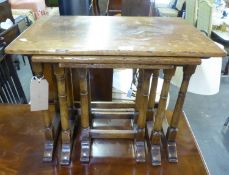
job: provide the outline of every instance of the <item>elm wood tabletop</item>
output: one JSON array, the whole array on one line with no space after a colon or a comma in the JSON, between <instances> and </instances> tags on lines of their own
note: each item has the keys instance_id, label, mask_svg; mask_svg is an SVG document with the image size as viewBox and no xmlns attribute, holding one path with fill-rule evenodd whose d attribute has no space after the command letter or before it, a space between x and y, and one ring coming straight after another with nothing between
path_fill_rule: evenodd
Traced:
<instances>
[{"instance_id":1,"label":"elm wood tabletop","mask_svg":"<svg viewBox=\"0 0 229 175\"><path fill-rule=\"evenodd\" d=\"M36 22L35 24L20 36L6 48L6 53L11 54L52 55L86 55L84 56L93 55L114 55L119 56L123 55L140 56L159 56L192 57L197 57L197 59L207 57L217 56L221 57L225 55L223 51L195 28L190 26L186 21L177 18L143 17L104 17L100 16L80 17L51 16L49 17L44 17Z\"/></svg>"},{"instance_id":2,"label":"elm wood tabletop","mask_svg":"<svg viewBox=\"0 0 229 175\"><path fill-rule=\"evenodd\" d=\"M90 128L89 124L90 106L90 85L88 85L88 76L86 68L101 68L120 67L134 68L138 65L140 69L139 85L136 100L135 115L137 115L135 122L137 123L133 130L128 130L126 135L123 131L118 131L114 132L109 136L120 138L125 136L132 138L135 134L136 160L141 162L145 161L144 139L148 98L149 82L149 78L154 70L163 69L165 79L157 111L154 111L155 117L152 133L149 137L151 144L152 165L161 165L161 153L162 125L164 120L165 106L169 89L170 81L174 73L176 66L183 66L184 76L171 122L164 131L167 140L168 158L170 162L177 162L176 141L175 143L178 125L190 77L195 71L196 65L200 64L201 58L206 58L214 56L219 57L225 56L225 52L218 47L210 40L201 33L181 19L175 18L124 17L44 17L19 37L6 48L6 52L10 54L23 54L32 55L36 65L41 65L43 63L54 63L57 79L59 99L61 111L62 133L62 140L66 140L66 136L69 131L67 104L69 96L65 87L68 83L62 80L64 79L66 68L77 68L80 76L81 112L83 116L83 120L81 120L82 130L81 155L81 160L88 161L91 146L90 135L97 137L102 135L107 138L108 134L104 130L96 131ZM155 88L151 87L150 97L154 98ZM156 99L148 99L152 102ZM38 77L41 73L38 71ZM68 160L70 163L70 156Z\"/></svg>"},{"instance_id":3,"label":"elm wood tabletop","mask_svg":"<svg viewBox=\"0 0 229 175\"><path fill-rule=\"evenodd\" d=\"M122 174L144 174L179 175L191 175L195 174L202 175L209 174L204 161L197 145L190 127L185 116L182 116L179 124L180 131L177 138L178 143L177 144L178 148L179 164L173 164L166 162L165 149L163 149L162 156L162 166L158 167L153 167L149 164L138 164L132 159L134 155L133 156L132 142L127 140L96 140L92 147L92 160L90 164L82 165L79 161L79 152L80 142L78 136L73 148L72 161L71 166L67 167L56 166L58 158L52 164L43 164L42 160L44 137L42 129L43 125L43 116L42 112L30 112L30 107L27 105L0 105L0 121L1 127L0 138L0 143L1 147L0 152L0 172L4 174L14 175L37 174L41 175L54 174L77 174L81 175L86 174L96 175L105 174L117 175ZM172 112L167 112L169 118L171 118ZM148 157L146 162L150 162L149 157Z\"/></svg>"}]
</instances>

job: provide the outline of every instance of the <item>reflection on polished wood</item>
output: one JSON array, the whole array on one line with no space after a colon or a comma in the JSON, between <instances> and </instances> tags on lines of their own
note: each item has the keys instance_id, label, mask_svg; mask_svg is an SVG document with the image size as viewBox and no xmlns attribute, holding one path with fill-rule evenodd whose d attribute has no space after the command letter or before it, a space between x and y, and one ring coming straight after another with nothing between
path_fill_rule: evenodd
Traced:
<instances>
[{"instance_id":1,"label":"reflection on polished wood","mask_svg":"<svg viewBox=\"0 0 229 175\"><path fill-rule=\"evenodd\" d=\"M95 55L115 55L121 56L125 55L138 56L156 56L197 57L197 58L217 56L221 57L226 55L224 51L222 50L196 29L188 24L183 19L173 18L163 18L155 17L151 18L147 17L108 17L96 16L84 17L80 16L76 17L64 16L49 16L40 19L6 48L6 54L45 55Z\"/></svg>"},{"instance_id":2,"label":"reflection on polished wood","mask_svg":"<svg viewBox=\"0 0 229 175\"><path fill-rule=\"evenodd\" d=\"M171 164L166 160L165 147L162 151L162 165L159 167L151 167L150 156L147 156L147 162L142 164L137 164L134 159L133 140L112 140L95 139L92 145L91 160L91 164L84 165L79 162L80 152L79 136L77 137L75 145L73 146L72 163L69 167L64 167L56 166L58 163L56 157L53 163L47 164L42 163L44 137L42 129L43 127L43 119L42 112L29 112L29 106L25 105L0 105L0 121L1 125L0 140L1 149L0 150L0 172L11 175L15 174L19 175L32 174L42 175L53 174L77 174L82 175L86 174L99 175L103 174L118 175L142 174L181 175L194 175L192 174L204 175L208 173L191 131L190 127L187 122L185 116L182 116L179 125L180 131L177 136L177 142L179 162L178 164ZM173 113L168 112L167 115L170 119Z\"/></svg>"}]
</instances>

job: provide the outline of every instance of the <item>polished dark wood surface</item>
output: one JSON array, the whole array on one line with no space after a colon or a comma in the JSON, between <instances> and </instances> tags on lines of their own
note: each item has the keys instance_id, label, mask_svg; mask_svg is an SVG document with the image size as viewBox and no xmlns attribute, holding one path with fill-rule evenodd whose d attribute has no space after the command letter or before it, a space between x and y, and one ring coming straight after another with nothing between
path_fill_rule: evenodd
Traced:
<instances>
[{"instance_id":1,"label":"polished dark wood surface","mask_svg":"<svg viewBox=\"0 0 229 175\"><path fill-rule=\"evenodd\" d=\"M42 112L29 112L29 106L25 105L0 105L0 125L1 129L0 136L0 143L1 147L0 152L0 174L15 175L20 175L35 174L39 175L60 174L76 174L83 175L89 174L100 175L104 174L117 175L143 174L178 175L208 174L207 170L196 145L195 141L185 116L182 116L179 125L179 131L177 139L178 154L179 160L178 164L168 163L166 160L165 150L162 150L162 165L158 167L152 167L148 155L147 162L138 164L134 161L133 141L120 139L112 140L95 139L92 146L91 161L89 164L82 164L79 162L80 152L79 138L78 136L73 147L72 162L70 166L59 166L56 159L51 164L42 163L44 137L43 130L43 121ZM101 120L100 125L96 125L100 127L105 121ZM171 112L167 112L168 117L171 118ZM125 121L124 124L129 125Z\"/></svg>"},{"instance_id":2,"label":"polished dark wood surface","mask_svg":"<svg viewBox=\"0 0 229 175\"><path fill-rule=\"evenodd\" d=\"M45 55L51 55L53 56L62 55L66 56L71 55L77 55L86 56L90 55L99 56L103 55L122 56L154 56L180 57L186 59L183 57L195 57L198 59L205 57L219 56L220 57L225 56L225 52L208 38L195 28L182 19L174 18L146 17L123 17L81 16L60 16L51 16L41 18L33 26L23 33L13 42L6 48L6 53L11 54Z\"/></svg>"}]
</instances>

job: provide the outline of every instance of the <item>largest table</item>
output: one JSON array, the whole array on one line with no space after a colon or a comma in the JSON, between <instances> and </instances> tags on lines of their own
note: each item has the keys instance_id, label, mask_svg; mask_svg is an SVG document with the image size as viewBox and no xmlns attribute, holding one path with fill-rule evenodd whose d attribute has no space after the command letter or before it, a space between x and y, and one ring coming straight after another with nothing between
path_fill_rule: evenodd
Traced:
<instances>
[{"instance_id":1,"label":"largest table","mask_svg":"<svg viewBox=\"0 0 229 175\"><path fill-rule=\"evenodd\" d=\"M36 76L43 77L43 65L53 63L54 71L56 76L60 110L62 146L60 160L62 164L69 164L71 147L70 144L72 135L69 122L69 112L68 108L73 105L71 85L70 71L66 68L71 68L78 71L80 82L81 110L81 161L85 162L89 161L91 138L133 138L135 142L136 161L141 162L145 162L145 134L149 137L151 156L153 165L161 165L161 139L165 136L165 141L168 152L168 158L170 162L177 162L176 141L175 141L178 129L179 117L182 113L182 109L190 77L194 72L197 65L201 63L201 59L212 57L220 57L225 56L225 52L216 46L212 41L182 19L176 18L126 17L61 17L45 17L40 20L20 36L5 49L8 54L21 54L32 55L33 67ZM140 70L138 90L136 98L136 103L133 111L125 109L122 113L132 112L135 116L131 129L125 130L107 131L103 129L97 130L91 128L89 116L91 113L90 106L90 85L88 85L88 78L87 69L91 68L139 68ZM184 75L171 121L166 127L165 111L166 103L169 89L170 81L175 71L176 66L183 66ZM53 130L51 112L48 110L44 112L45 120L45 128L46 142L45 147L44 160L51 160L53 149ZM157 110L154 109L157 80L160 69L163 69L164 77L164 82ZM146 126L146 119L154 121L148 129ZM153 72L153 84L149 92L150 77ZM110 105L110 108L115 108L120 105L118 103ZM50 93L50 99L55 99L55 93ZM112 110L111 116L120 110ZM56 86L52 86L52 92L54 92Z\"/></svg>"}]
</instances>

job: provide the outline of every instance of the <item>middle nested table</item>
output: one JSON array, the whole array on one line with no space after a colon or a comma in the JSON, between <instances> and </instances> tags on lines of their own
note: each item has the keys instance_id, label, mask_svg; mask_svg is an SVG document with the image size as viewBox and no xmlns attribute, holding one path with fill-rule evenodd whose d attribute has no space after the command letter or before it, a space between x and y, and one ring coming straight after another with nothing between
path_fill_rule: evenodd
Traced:
<instances>
[{"instance_id":1,"label":"middle nested table","mask_svg":"<svg viewBox=\"0 0 229 175\"><path fill-rule=\"evenodd\" d=\"M134 140L136 162L145 162L146 137L150 143L150 149L153 165L161 165L161 140L165 135L165 139L168 153L168 161L177 163L176 137L178 130L179 116L181 116L182 110L189 81L197 66L204 58L225 56L225 52L222 50L195 28L188 24L183 19L173 18L137 17L44 17L19 37L6 48L7 54L21 54L32 55L33 67L36 76L43 77L43 66L47 64L51 64L57 81L57 88L60 110L62 146L60 160L61 164L69 164L71 155L71 144L74 140L69 121L69 112L68 107L73 106L71 85L75 83L71 81L71 71L77 71L79 76L80 92L81 146L81 162L89 162L91 146L91 142L93 138L132 139ZM102 68L135 68L139 69L139 78L135 103L121 103L115 102L91 103L90 94L90 77L88 70ZM165 115L167 98L171 79L178 65L183 67L183 79L171 121L167 123ZM45 142L44 160L51 161L54 149L54 139L52 117L50 110L44 111L46 144ZM112 129L108 127L100 128L95 126L93 118L108 119L115 119L120 122L126 119L130 119L130 124L126 129L120 128ZM164 77L164 81L157 109L155 111L155 101L157 82L158 82L159 70L163 70ZM150 88L150 78L153 74L152 85Z\"/></svg>"}]
</instances>

